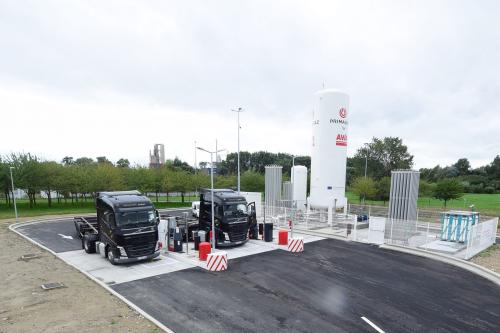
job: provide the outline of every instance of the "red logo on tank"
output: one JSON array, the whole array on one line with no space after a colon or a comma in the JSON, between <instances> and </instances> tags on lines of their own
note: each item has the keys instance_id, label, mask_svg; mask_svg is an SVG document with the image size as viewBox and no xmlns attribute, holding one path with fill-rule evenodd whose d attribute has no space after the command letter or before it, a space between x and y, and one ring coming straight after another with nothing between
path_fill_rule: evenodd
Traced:
<instances>
[{"instance_id":1,"label":"red logo on tank","mask_svg":"<svg viewBox=\"0 0 500 333\"><path fill-rule=\"evenodd\" d=\"M345 134L338 134L336 138L336 145L339 146L347 146L347 135Z\"/></svg>"},{"instance_id":2,"label":"red logo on tank","mask_svg":"<svg viewBox=\"0 0 500 333\"><path fill-rule=\"evenodd\" d=\"M342 107L343 108L340 108L339 112L339 116L342 118L346 118L347 114L347 109Z\"/></svg>"}]
</instances>

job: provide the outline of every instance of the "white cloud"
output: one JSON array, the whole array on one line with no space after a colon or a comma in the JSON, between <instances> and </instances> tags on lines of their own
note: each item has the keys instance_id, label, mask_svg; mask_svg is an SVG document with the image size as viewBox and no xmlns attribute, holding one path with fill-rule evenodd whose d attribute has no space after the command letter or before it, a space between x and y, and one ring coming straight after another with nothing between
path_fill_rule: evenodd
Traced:
<instances>
[{"instance_id":1,"label":"white cloud","mask_svg":"<svg viewBox=\"0 0 500 333\"><path fill-rule=\"evenodd\" d=\"M349 92L351 96L350 154L372 137L401 136L415 157L417 167L451 164L461 157L468 157L474 166L487 163L500 151L497 136L500 121L498 63L500 47L497 42L500 24L495 16L500 6L495 2L352 1L348 2L316 1L225 1L207 2L158 1L136 2L127 1L37 2L3 1L0 6L0 112L13 126L2 126L2 137L17 140L2 140L0 154L16 151L31 151L49 158L105 155L115 160L123 156L142 164L147 163L147 153L154 143L165 143L169 157L178 156L192 163L194 140L209 146L218 136L222 146L232 151L236 149L236 119L230 108L242 106L246 109L242 116L242 150L286 151L298 154L308 154L310 145L310 111L313 93L324 84Z\"/></svg>"}]
</instances>

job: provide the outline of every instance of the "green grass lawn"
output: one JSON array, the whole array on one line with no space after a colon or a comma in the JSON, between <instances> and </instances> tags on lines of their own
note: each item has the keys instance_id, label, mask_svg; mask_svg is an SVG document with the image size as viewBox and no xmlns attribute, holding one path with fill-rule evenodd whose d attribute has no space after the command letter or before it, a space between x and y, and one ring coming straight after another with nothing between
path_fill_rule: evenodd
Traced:
<instances>
[{"instance_id":1,"label":"green grass lawn","mask_svg":"<svg viewBox=\"0 0 500 333\"><path fill-rule=\"evenodd\" d=\"M37 206L31 209L30 210L28 200L22 199L17 201L18 213L20 217L48 215L73 214L84 213L95 213L95 205L93 199L71 203L70 199L66 204L63 200L61 203L57 203L57 200L53 200L52 207L48 208L48 203L46 199L37 199ZM157 209L166 208L189 207L192 200L197 199L192 197L185 197L185 202L181 203L181 197L170 197L169 202L165 202L166 198L159 198L159 202L157 204L154 197L151 198L154 204ZM14 208L6 205L4 200L0 204L0 219L13 218L15 217Z\"/></svg>"},{"instance_id":2,"label":"green grass lawn","mask_svg":"<svg viewBox=\"0 0 500 333\"><path fill-rule=\"evenodd\" d=\"M62 214L90 213L95 212L94 202L90 198L85 202L71 203L71 201L58 203L55 199L51 208L48 207L47 200L38 198L36 207L30 209L27 200L18 200L18 204L19 216L57 215ZM475 205L477 211L485 215L500 216L500 194L465 194L462 199L449 201L447 205L447 209L467 209L471 204ZM159 197L158 204L155 197L150 197L157 208L165 208L186 207L190 206L190 202L199 199L196 197L189 197L185 196L185 203L181 203L181 197L170 197L167 203L165 197ZM444 210L443 202L433 198L420 198L418 202L419 208L433 210ZM8 207L3 200L0 204L0 219L10 218L14 218L14 211L13 207ZM359 198L353 192L346 192L349 202L355 204L359 204ZM367 200L367 204L374 205L383 205L384 203L380 201ZM384 205L388 205L387 201Z\"/></svg>"},{"instance_id":3,"label":"green grass lawn","mask_svg":"<svg viewBox=\"0 0 500 333\"><path fill-rule=\"evenodd\" d=\"M455 209L468 210L468 207L473 204L475 206L475 210L480 212L481 214L495 216L500 216L500 194L477 194L467 193L460 199L456 200L452 200L447 203L447 209ZM433 198L419 198L418 203L418 207L422 209L437 210L444 210L444 202ZM351 192L346 192L346 195L350 203L357 204L359 203L359 197ZM374 205L383 205L384 203L380 201L367 200L367 204ZM387 201L384 205L388 205Z\"/></svg>"}]
</instances>

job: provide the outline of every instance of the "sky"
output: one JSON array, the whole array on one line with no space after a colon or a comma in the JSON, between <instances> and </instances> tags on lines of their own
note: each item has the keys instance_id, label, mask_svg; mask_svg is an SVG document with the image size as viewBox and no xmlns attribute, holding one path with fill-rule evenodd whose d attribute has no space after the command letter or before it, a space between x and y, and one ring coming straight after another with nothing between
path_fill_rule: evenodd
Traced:
<instances>
[{"instance_id":1,"label":"sky","mask_svg":"<svg viewBox=\"0 0 500 333\"><path fill-rule=\"evenodd\" d=\"M237 117L230 109L241 108L240 150L286 152L297 155L309 155L311 151L313 94L324 87L340 89L350 94L348 156L374 137L396 136L401 137L415 158L415 168L450 165L464 156L476 167L490 163L500 152L500 2L494 1L119 1L38 1L0 0L0 155L16 152L31 152L45 159L60 161L65 156L105 156L112 161L127 157L133 164L147 165L150 151L155 143L164 143L167 158L178 157L192 164L195 158L195 144L212 151L218 139L218 149L237 150ZM207 153L198 152L197 161L210 160Z\"/></svg>"}]
</instances>

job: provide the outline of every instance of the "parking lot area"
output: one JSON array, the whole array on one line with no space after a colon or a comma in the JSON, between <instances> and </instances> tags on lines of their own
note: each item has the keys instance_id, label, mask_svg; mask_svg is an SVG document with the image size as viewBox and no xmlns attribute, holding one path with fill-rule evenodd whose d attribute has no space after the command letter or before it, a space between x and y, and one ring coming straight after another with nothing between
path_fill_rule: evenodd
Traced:
<instances>
[{"instance_id":1,"label":"parking lot area","mask_svg":"<svg viewBox=\"0 0 500 333\"><path fill-rule=\"evenodd\" d=\"M177 255L164 254L158 260L128 265L114 266L96 254L85 254L76 235L72 220L63 219L17 226L14 230L53 252L61 259L93 277L165 326L176 332L204 331L209 332L328 332L377 332L377 329L387 332L428 332L432 331L455 332L494 332L500 330L500 288L491 282L454 266L424 258L382 249L370 245L304 235L307 241L304 253L291 253L273 244L253 240L227 254L230 261L226 272L210 272L192 263L194 257L182 259Z\"/></svg>"}]
</instances>

